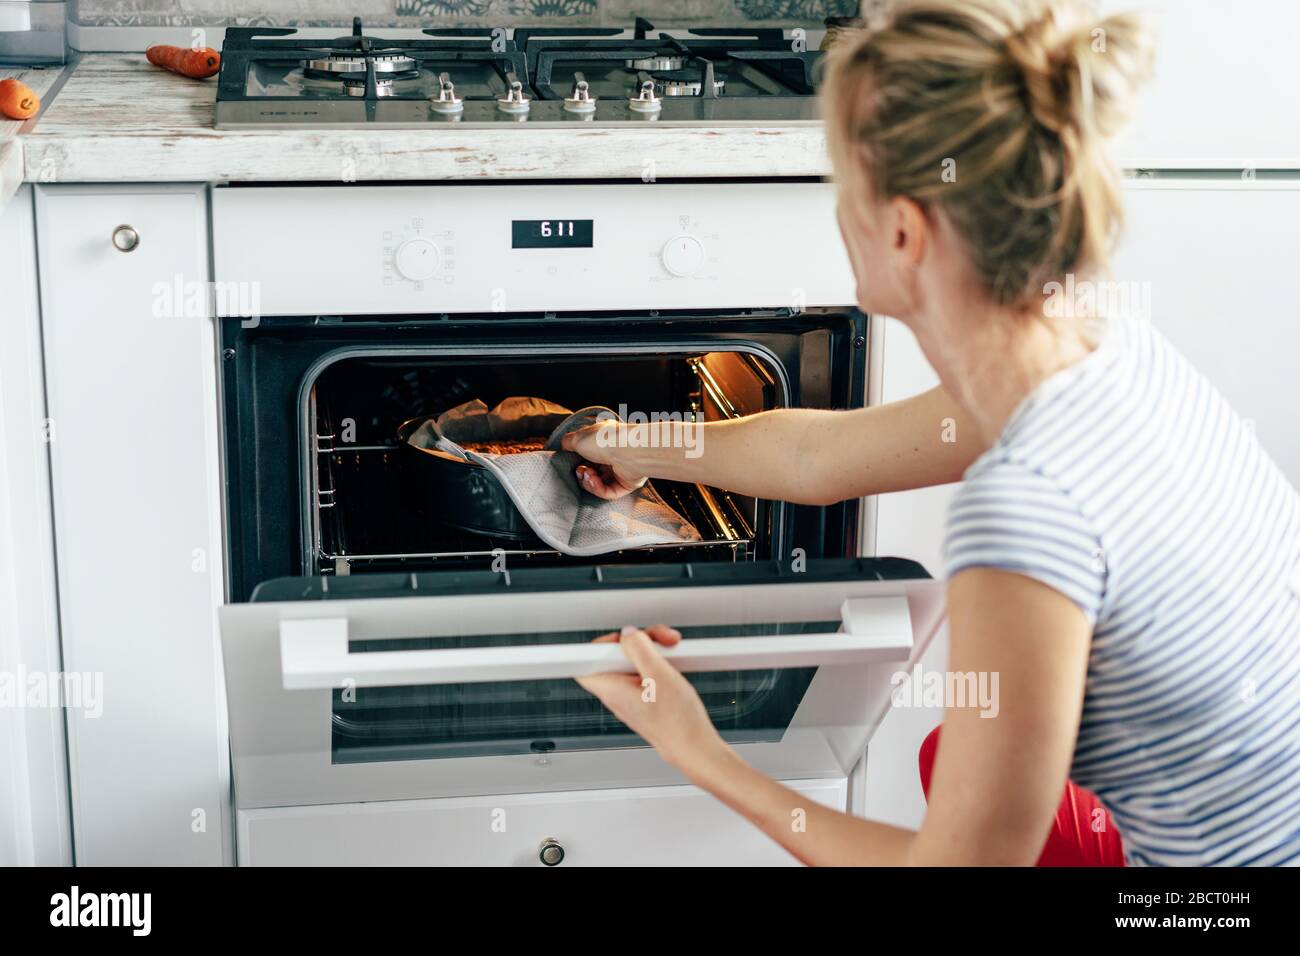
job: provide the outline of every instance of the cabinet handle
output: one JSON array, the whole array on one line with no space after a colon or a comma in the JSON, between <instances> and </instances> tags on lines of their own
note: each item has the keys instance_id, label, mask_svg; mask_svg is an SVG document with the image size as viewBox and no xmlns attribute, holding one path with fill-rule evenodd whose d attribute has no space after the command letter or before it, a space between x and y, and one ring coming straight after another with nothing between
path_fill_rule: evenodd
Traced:
<instances>
[{"instance_id":1,"label":"cabinet handle","mask_svg":"<svg viewBox=\"0 0 1300 956\"><path fill-rule=\"evenodd\" d=\"M539 859L542 864L549 867L558 865L565 859L565 852L561 844L553 838L549 837L542 841L539 847Z\"/></svg>"},{"instance_id":2,"label":"cabinet handle","mask_svg":"<svg viewBox=\"0 0 1300 956\"><path fill-rule=\"evenodd\" d=\"M136 249L141 241L138 233L132 226L124 224L116 227L112 234L112 244L120 252L130 252Z\"/></svg>"}]
</instances>

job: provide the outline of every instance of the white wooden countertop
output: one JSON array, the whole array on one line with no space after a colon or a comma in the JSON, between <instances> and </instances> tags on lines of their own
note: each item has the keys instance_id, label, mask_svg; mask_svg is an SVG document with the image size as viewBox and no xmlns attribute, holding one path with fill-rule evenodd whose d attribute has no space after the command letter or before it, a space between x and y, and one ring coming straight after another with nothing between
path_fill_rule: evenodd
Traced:
<instances>
[{"instance_id":1,"label":"white wooden countertop","mask_svg":"<svg viewBox=\"0 0 1300 956\"><path fill-rule=\"evenodd\" d=\"M0 121L0 205L13 195L21 182L278 182L421 181L492 179L608 179L803 176L821 176L830 173L824 134L818 126L676 127L557 129L519 127L388 130L321 130L303 129L217 130L212 126L216 80L195 81L152 67L141 53L84 53L36 119L20 123ZM1239 160L1134 155L1120 156L1124 168L1213 169L1238 167ZM58 69L0 70L0 77L18 76L44 98L62 74ZM1300 158L1252 162L1258 168L1300 168Z\"/></svg>"},{"instance_id":2,"label":"white wooden countertop","mask_svg":"<svg viewBox=\"0 0 1300 956\"><path fill-rule=\"evenodd\" d=\"M22 144L18 137L24 130L32 126L32 122L13 120L0 116L0 208L15 193L25 176ZM41 69L25 67L0 68L0 79L15 78L27 85L44 101L64 70L60 66Z\"/></svg>"},{"instance_id":3,"label":"white wooden countertop","mask_svg":"<svg viewBox=\"0 0 1300 956\"><path fill-rule=\"evenodd\" d=\"M217 130L212 126L216 80L195 81L150 66L142 54L85 54L45 112L20 132L24 180L46 182L150 182L470 180L484 178L547 179L742 176L819 176L829 172L823 133L819 127L656 128L560 130L538 128L402 130ZM5 174L6 198L16 187Z\"/></svg>"}]
</instances>

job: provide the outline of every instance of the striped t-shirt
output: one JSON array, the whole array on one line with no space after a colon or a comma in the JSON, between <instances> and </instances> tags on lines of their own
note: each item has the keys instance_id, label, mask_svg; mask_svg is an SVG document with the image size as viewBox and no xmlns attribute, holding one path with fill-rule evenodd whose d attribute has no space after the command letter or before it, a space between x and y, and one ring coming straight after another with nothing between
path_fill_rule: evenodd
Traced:
<instances>
[{"instance_id":1,"label":"striped t-shirt","mask_svg":"<svg viewBox=\"0 0 1300 956\"><path fill-rule=\"evenodd\" d=\"M1257 442L1251 428L1169 342L1146 322L1113 317L1090 355L1046 380L1017 408L997 442L968 469L948 515L947 574L978 566L1013 571L1043 582L1075 602L1094 624L1084 703L1071 774L1073 781L1094 791L1115 817L1130 865L1300 865L1300 497Z\"/></svg>"}]
</instances>

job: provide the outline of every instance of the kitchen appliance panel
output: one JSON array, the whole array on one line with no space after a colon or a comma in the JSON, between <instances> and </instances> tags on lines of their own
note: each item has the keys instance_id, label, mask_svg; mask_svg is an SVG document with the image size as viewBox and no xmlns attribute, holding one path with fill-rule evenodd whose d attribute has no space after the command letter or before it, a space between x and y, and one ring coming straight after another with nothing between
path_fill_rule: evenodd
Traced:
<instances>
[{"instance_id":1,"label":"kitchen appliance panel","mask_svg":"<svg viewBox=\"0 0 1300 956\"><path fill-rule=\"evenodd\" d=\"M213 193L215 280L228 291L224 315L238 315L242 304L258 315L468 313L502 316L513 312L592 310L843 306L856 298L847 256L837 241L834 187L819 181L783 182L217 188ZM512 248L513 223L545 221L564 224L592 220L592 247ZM323 207L330 210L329 223L320 221Z\"/></svg>"},{"instance_id":2,"label":"kitchen appliance panel","mask_svg":"<svg viewBox=\"0 0 1300 956\"><path fill-rule=\"evenodd\" d=\"M419 36L379 37L365 34L361 18L354 18L350 35L328 38L305 37L292 29L259 27L226 29L216 98L215 125L219 128L396 128L411 127L584 128L650 124L718 127L729 124L811 125L817 122L815 90L820 80L821 52L809 49L802 32L787 38L780 28L689 29L659 30L639 16L631 26L515 28L489 26L424 29Z\"/></svg>"},{"instance_id":3,"label":"kitchen appliance panel","mask_svg":"<svg viewBox=\"0 0 1300 956\"><path fill-rule=\"evenodd\" d=\"M214 192L215 258L225 400L231 603L222 612L238 808L297 819L292 808L401 800L673 786L682 778L571 680L574 675L623 664L589 640L626 622L667 619L688 634L680 663L719 730L757 766L780 779L845 781L885 711L896 674L924 647L942 610L941 589L909 561L834 562L859 552L859 503L808 506L758 500L703 486L660 481L655 488L702 532L698 548L671 544L582 559L465 531L397 477L396 435L401 423L478 399L490 406L511 395L535 396L564 405L676 411L712 422L780 407L857 407L865 402L870 320L852 308L853 278L836 236L833 188L817 181L217 188ZM230 305L250 286L261 299L247 316ZM322 228L317 209L339 213L339 229ZM891 620L879 645L869 620Z\"/></svg>"}]
</instances>

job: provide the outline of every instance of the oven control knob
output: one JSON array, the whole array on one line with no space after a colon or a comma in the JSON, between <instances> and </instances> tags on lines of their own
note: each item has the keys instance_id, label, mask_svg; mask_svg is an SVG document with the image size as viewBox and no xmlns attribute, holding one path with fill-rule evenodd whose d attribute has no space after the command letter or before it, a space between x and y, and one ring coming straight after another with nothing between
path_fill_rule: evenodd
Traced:
<instances>
[{"instance_id":1,"label":"oven control knob","mask_svg":"<svg viewBox=\"0 0 1300 956\"><path fill-rule=\"evenodd\" d=\"M422 238L415 238L403 242L397 249L394 258L394 267L403 278L413 281L423 281L433 277L437 273L440 263L440 254L438 248L432 241Z\"/></svg>"},{"instance_id":2,"label":"oven control knob","mask_svg":"<svg viewBox=\"0 0 1300 956\"><path fill-rule=\"evenodd\" d=\"M680 235L668 241L664 246L661 253L661 261L668 272L677 277L688 277L697 274L703 266L705 257L704 246L698 238L690 235Z\"/></svg>"},{"instance_id":3,"label":"oven control knob","mask_svg":"<svg viewBox=\"0 0 1300 956\"><path fill-rule=\"evenodd\" d=\"M545 866L555 866L560 864L565 856L565 852L561 844L553 838L547 837L541 844L539 848L539 859Z\"/></svg>"}]
</instances>

